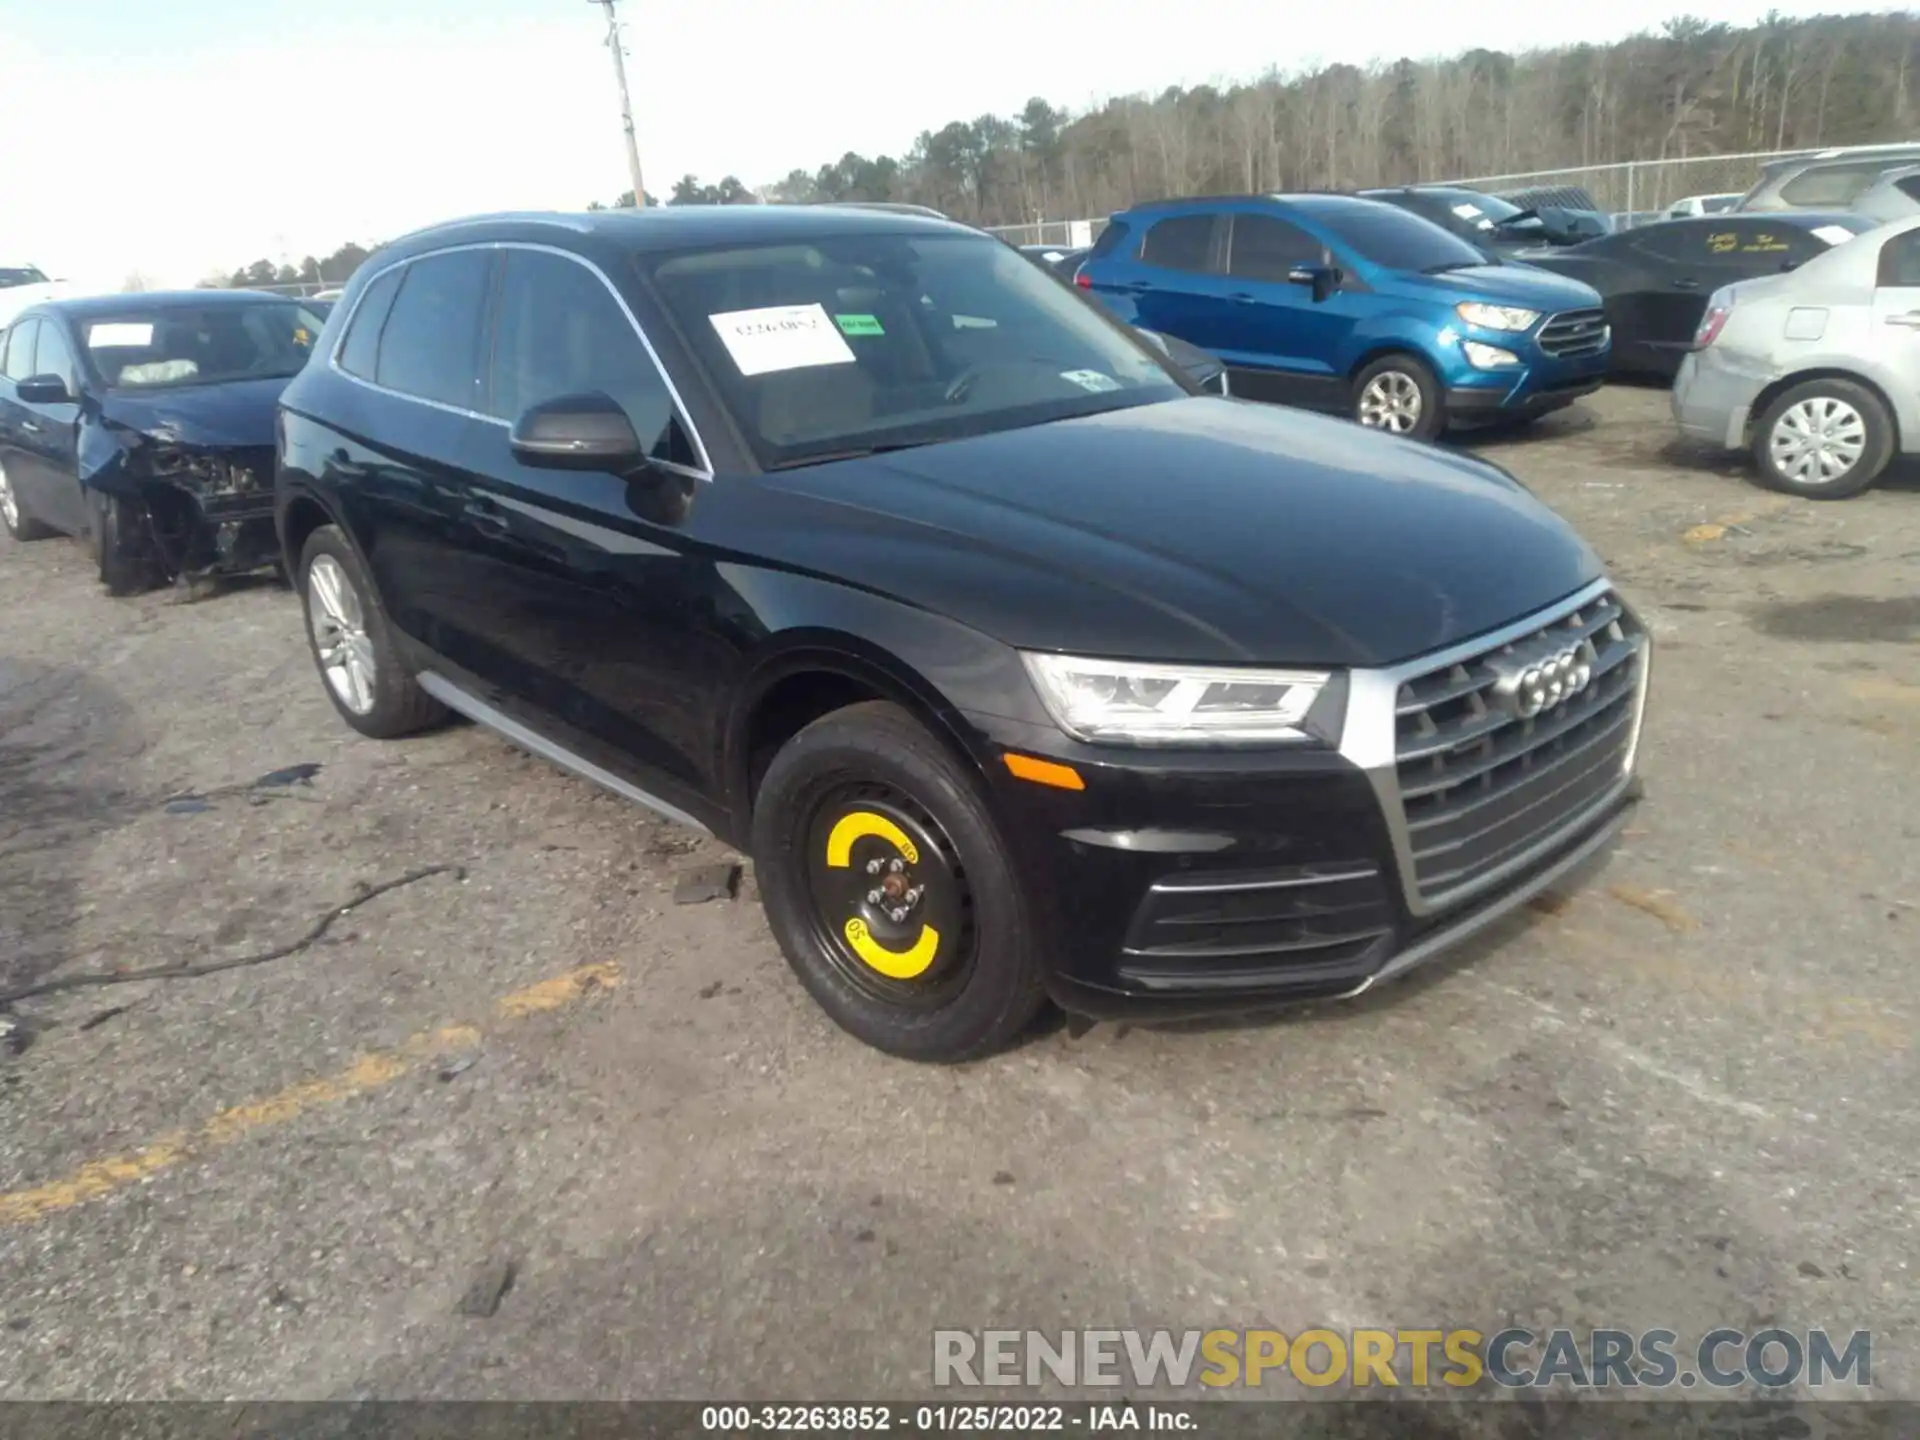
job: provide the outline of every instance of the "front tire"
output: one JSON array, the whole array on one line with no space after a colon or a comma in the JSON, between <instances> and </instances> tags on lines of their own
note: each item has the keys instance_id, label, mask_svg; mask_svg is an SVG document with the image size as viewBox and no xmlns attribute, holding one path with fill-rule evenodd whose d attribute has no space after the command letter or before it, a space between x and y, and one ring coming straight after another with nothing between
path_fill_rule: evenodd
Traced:
<instances>
[{"instance_id":1,"label":"front tire","mask_svg":"<svg viewBox=\"0 0 1920 1440\"><path fill-rule=\"evenodd\" d=\"M1771 488L1810 499L1827 500L1850 498L1869 488L1891 462L1894 445L1893 422L1878 395L1859 383L1835 378L1819 378L1791 388L1775 399L1754 429L1753 452L1761 481Z\"/></svg>"},{"instance_id":2,"label":"front tire","mask_svg":"<svg viewBox=\"0 0 1920 1440\"><path fill-rule=\"evenodd\" d=\"M752 846L763 903L774 935L802 985L841 1028L885 1053L919 1061L958 1062L1003 1048L1031 1023L1045 999L1036 929L1020 878L974 778L938 739L901 707L872 701L831 713L800 731L777 753L755 797Z\"/></svg>"},{"instance_id":3,"label":"front tire","mask_svg":"<svg viewBox=\"0 0 1920 1440\"><path fill-rule=\"evenodd\" d=\"M299 563L299 588L307 621L309 645L325 689L337 712L352 728L374 739L398 738L441 722L448 716L445 707L423 691L402 662L391 627L369 577L341 529L328 524L315 530L304 543Z\"/></svg>"},{"instance_id":4,"label":"front tire","mask_svg":"<svg viewBox=\"0 0 1920 1440\"><path fill-rule=\"evenodd\" d=\"M17 541L28 542L50 537L57 532L28 513L12 485L4 464L0 461L0 520L9 535Z\"/></svg>"},{"instance_id":5,"label":"front tire","mask_svg":"<svg viewBox=\"0 0 1920 1440\"><path fill-rule=\"evenodd\" d=\"M1441 434L1446 425L1444 397L1433 371L1422 361L1410 354L1398 353L1380 357L1361 370L1352 383L1351 417L1363 426L1414 439L1431 440Z\"/></svg>"},{"instance_id":6,"label":"front tire","mask_svg":"<svg viewBox=\"0 0 1920 1440\"><path fill-rule=\"evenodd\" d=\"M90 541L100 581L110 595L121 599L153 589L161 582L160 567L154 554L147 511L138 503L123 496L90 489L86 491L91 529Z\"/></svg>"}]
</instances>

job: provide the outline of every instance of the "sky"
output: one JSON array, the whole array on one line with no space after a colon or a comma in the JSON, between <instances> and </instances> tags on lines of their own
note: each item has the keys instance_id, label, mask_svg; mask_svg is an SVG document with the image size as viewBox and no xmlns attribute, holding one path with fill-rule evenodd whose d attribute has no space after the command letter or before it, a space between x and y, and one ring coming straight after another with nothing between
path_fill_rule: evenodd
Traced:
<instances>
[{"instance_id":1,"label":"sky","mask_svg":"<svg viewBox=\"0 0 1920 1440\"><path fill-rule=\"evenodd\" d=\"M85 286L117 290L129 273L180 286L261 258L295 262L352 240L370 244L444 218L501 209L577 209L629 189L603 11L589 0L222 0L0 0L0 264L29 263ZM711 182L730 172L754 186L853 152L901 154L921 131L986 113L1011 114L1035 94L1076 111L1116 94L1316 66L1616 39L1683 11L1745 25L1772 8L1794 16L1844 8L1834 0L1611 0L1605 5L1552 0L1376 0L1359 27L1347 7L1318 0L1220 0L1185 8L1154 0L691 0L621 0L626 49L647 190L662 198L686 172Z\"/></svg>"}]
</instances>

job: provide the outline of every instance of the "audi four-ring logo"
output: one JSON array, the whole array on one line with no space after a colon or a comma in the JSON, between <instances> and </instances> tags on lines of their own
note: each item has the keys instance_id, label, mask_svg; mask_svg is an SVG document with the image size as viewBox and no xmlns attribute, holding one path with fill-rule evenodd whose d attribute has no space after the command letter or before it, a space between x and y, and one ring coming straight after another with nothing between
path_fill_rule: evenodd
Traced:
<instances>
[{"instance_id":1,"label":"audi four-ring logo","mask_svg":"<svg viewBox=\"0 0 1920 1440\"><path fill-rule=\"evenodd\" d=\"M1505 668L1496 692L1520 719L1532 718L1563 703L1586 688L1592 677L1591 664L1584 656L1582 647L1575 645L1540 660Z\"/></svg>"}]
</instances>

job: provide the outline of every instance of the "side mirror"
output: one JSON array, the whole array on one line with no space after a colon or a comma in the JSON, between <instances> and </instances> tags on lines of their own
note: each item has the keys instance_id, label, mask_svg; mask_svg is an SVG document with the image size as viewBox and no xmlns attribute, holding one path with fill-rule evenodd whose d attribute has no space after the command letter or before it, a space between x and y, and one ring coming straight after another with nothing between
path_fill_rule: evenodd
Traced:
<instances>
[{"instance_id":1,"label":"side mirror","mask_svg":"<svg viewBox=\"0 0 1920 1440\"><path fill-rule=\"evenodd\" d=\"M1536 212L1543 238L1555 245L1572 245L1599 233L1598 229L1581 224L1582 217L1578 217L1562 207L1542 207Z\"/></svg>"},{"instance_id":2,"label":"side mirror","mask_svg":"<svg viewBox=\"0 0 1920 1440\"><path fill-rule=\"evenodd\" d=\"M532 467L627 474L643 467L646 458L629 418L616 402L601 392L563 396L531 407L510 428L509 443L514 456L522 463Z\"/></svg>"},{"instance_id":3,"label":"side mirror","mask_svg":"<svg viewBox=\"0 0 1920 1440\"><path fill-rule=\"evenodd\" d=\"M16 393L20 402L34 404L59 404L72 402L73 398L63 378L52 374L40 374L17 382Z\"/></svg>"},{"instance_id":4,"label":"side mirror","mask_svg":"<svg viewBox=\"0 0 1920 1440\"><path fill-rule=\"evenodd\" d=\"M1288 283L1310 287L1315 304L1324 302L1333 291L1339 287L1343 278L1342 273L1337 267L1317 264L1297 264L1288 269Z\"/></svg>"}]
</instances>

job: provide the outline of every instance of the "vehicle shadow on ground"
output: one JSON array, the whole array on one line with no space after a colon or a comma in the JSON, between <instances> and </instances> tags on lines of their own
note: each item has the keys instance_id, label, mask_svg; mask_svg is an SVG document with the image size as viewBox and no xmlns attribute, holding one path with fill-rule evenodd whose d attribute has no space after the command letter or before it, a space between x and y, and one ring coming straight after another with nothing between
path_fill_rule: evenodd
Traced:
<instances>
[{"instance_id":1,"label":"vehicle shadow on ground","mask_svg":"<svg viewBox=\"0 0 1920 1440\"><path fill-rule=\"evenodd\" d=\"M83 888L88 858L102 838L137 815L143 803L127 781L128 763L145 745L133 710L113 691L83 671L0 656L0 994L42 980L71 958L72 935L84 904ZM31 1024L17 1015L16 1049L31 1035Z\"/></svg>"}]
</instances>

